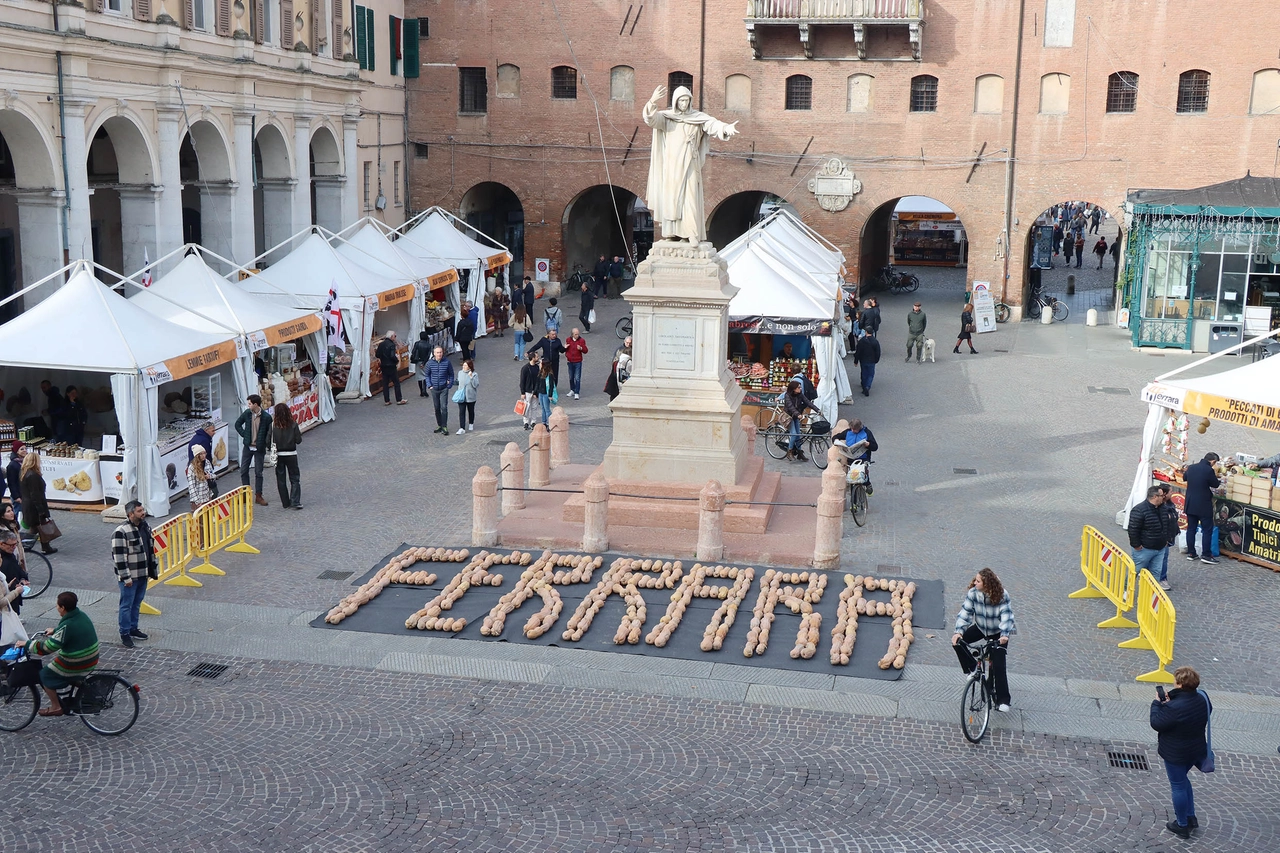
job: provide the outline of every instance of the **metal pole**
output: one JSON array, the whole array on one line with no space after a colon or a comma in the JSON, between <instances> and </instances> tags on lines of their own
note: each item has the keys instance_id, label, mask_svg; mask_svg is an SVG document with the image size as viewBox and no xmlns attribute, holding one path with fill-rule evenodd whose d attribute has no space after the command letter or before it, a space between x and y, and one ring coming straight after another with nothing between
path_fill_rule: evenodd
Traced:
<instances>
[{"instance_id":1,"label":"metal pole","mask_svg":"<svg viewBox=\"0 0 1280 853\"><path fill-rule=\"evenodd\" d=\"M1010 262L1013 250L1012 240L1014 191L1016 172L1017 142L1019 116L1020 90L1026 0L1020 0L1014 78L1013 111L1009 148L1006 165L1005 220L1004 224L1005 242L1004 274L1002 284L1001 301L1007 301L1007 292L1010 270Z\"/></svg>"}]
</instances>

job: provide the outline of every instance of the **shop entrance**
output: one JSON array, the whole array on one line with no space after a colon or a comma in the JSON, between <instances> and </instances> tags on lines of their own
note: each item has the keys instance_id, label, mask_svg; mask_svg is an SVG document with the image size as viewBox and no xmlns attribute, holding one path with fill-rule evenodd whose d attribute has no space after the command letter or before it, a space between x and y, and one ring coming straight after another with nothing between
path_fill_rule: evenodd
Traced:
<instances>
[{"instance_id":1,"label":"shop entrance","mask_svg":"<svg viewBox=\"0 0 1280 853\"><path fill-rule=\"evenodd\" d=\"M637 241L637 222L648 217L648 211L637 204L639 200L635 194L623 188L597 185L582 192L566 206L562 220L563 247L565 267L561 274L565 279L577 269L590 273L601 254L607 257L620 256L625 260L631 258ZM652 221L649 217L648 242L652 243Z\"/></svg>"},{"instance_id":2,"label":"shop entrance","mask_svg":"<svg viewBox=\"0 0 1280 853\"><path fill-rule=\"evenodd\" d=\"M292 190L290 184L291 171L288 147L282 131L274 124L267 124L258 131L253 144L254 158L254 200L255 256L260 256L269 249L280 244L292 235ZM265 265L278 259L288 252L287 246L258 264Z\"/></svg>"},{"instance_id":3,"label":"shop entrance","mask_svg":"<svg viewBox=\"0 0 1280 853\"><path fill-rule=\"evenodd\" d=\"M708 218L707 238L719 251L778 208L794 209L787 201L767 191L747 191L734 194L722 200Z\"/></svg>"},{"instance_id":4,"label":"shop entrance","mask_svg":"<svg viewBox=\"0 0 1280 853\"><path fill-rule=\"evenodd\" d=\"M863 228L860 243L859 279L862 290L874 289L882 269L891 263L899 267L912 267L911 272L921 278L962 290L965 286L968 244L964 225L957 214L945 203L927 196L905 196L882 203L868 218ZM922 270L915 267L934 268Z\"/></svg>"},{"instance_id":5,"label":"shop entrance","mask_svg":"<svg viewBox=\"0 0 1280 853\"><path fill-rule=\"evenodd\" d=\"M1025 276L1021 290L1024 317L1036 317L1039 313L1030 303L1031 295L1036 289L1067 302L1070 311L1067 320L1084 322L1088 310L1109 311L1114 307L1114 292L1123 240L1118 221L1098 204L1085 200L1066 200L1041 212L1027 232L1024 248ZM1067 246L1069 242L1071 255L1068 262Z\"/></svg>"},{"instance_id":6,"label":"shop entrance","mask_svg":"<svg viewBox=\"0 0 1280 853\"><path fill-rule=\"evenodd\" d=\"M484 182L473 187L464 194L459 206L460 217L469 225L507 247L513 259L508 272L509 280L515 282L521 281L525 273L524 254L524 213L522 204L516 194L505 185L495 182Z\"/></svg>"}]
</instances>

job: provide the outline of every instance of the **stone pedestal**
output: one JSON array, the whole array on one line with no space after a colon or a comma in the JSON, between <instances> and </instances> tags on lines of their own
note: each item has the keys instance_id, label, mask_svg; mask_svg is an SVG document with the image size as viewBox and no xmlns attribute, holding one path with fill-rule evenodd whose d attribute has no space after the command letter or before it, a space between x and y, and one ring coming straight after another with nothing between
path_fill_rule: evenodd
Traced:
<instances>
[{"instance_id":1,"label":"stone pedestal","mask_svg":"<svg viewBox=\"0 0 1280 853\"><path fill-rule=\"evenodd\" d=\"M739 421L743 393L727 368L727 308L737 289L728 283L727 268L710 243L663 242L656 244L638 269L634 286L624 294L633 311L633 358L631 375L612 404L614 437L604 456L603 471L608 480L697 483L716 480L728 486L740 482L748 459L748 441Z\"/></svg>"}]
</instances>

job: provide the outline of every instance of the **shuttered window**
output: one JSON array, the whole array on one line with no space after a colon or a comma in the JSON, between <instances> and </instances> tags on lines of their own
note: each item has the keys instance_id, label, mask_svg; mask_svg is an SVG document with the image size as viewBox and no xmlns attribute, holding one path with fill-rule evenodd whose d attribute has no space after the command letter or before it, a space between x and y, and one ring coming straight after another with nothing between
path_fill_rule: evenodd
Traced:
<instances>
[{"instance_id":1,"label":"shuttered window","mask_svg":"<svg viewBox=\"0 0 1280 853\"><path fill-rule=\"evenodd\" d=\"M375 31L374 12L371 8L356 6L354 36L356 44L356 55L360 69L375 71Z\"/></svg>"},{"instance_id":2,"label":"shuttered window","mask_svg":"<svg viewBox=\"0 0 1280 853\"><path fill-rule=\"evenodd\" d=\"M152 21L152 7L151 0L133 0L132 9L133 7L133 16L137 21Z\"/></svg>"},{"instance_id":3,"label":"shuttered window","mask_svg":"<svg viewBox=\"0 0 1280 853\"><path fill-rule=\"evenodd\" d=\"M265 36L265 4L266 0L253 0L253 39L256 44L263 44Z\"/></svg>"},{"instance_id":4,"label":"shuttered window","mask_svg":"<svg viewBox=\"0 0 1280 853\"><path fill-rule=\"evenodd\" d=\"M408 18L403 23L403 75L407 80L419 77L420 62L419 55L419 44L421 36L420 18Z\"/></svg>"},{"instance_id":5,"label":"shuttered window","mask_svg":"<svg viewBox=\"0 0 1280 853\"><path fill-rule=\"evenodd\" d=\"M402 54L401 41L401 28L402 20L396 16L389 16L389 54L390 72L392 76L398 76Z\"/></svg>"},{"instance_id":6,"label":"shuttered window","mask_svg":"<svg viewBox=\"0 0 1280 853\"><path fill-rule=\"evenodd\" d=\"M226 37L231 35L231 0L214 0L215 4L215 30L217 35Z\"/></svg>"},{"instance_id":7,"label":"shuttered window","mask_svg":"<svg viewBox=\"0 0 1280 853\"><path fill-rule=\"evenodd\" d=\"M344 59L346 54L343 33L344 8L345 0L334 0L332 18L333 16L332 37L332 57L338 60Z\"/></svg>"},{"instance_id":8,"label":"shuttered window","mask_svg":"<svg viewBox=\"0 0 1280 853\"><path fill-rule=\"evenodd\" d=\"M321 33L323 32L322 19L322 4L321 0L311 0L310 5L311 51L313 55L319 55L320 49Z\"/></svg>"},{"instance_id":9,"label":"shuttered window","mask_svg":"<svg viewBox=\"0 0 1280 853\"><path fill-rule=\"evenodd\" d=\"M289 50L294 47L294 21L293 0L280 0L280 45L282 49Z\"/></svg>"}]
</instances>

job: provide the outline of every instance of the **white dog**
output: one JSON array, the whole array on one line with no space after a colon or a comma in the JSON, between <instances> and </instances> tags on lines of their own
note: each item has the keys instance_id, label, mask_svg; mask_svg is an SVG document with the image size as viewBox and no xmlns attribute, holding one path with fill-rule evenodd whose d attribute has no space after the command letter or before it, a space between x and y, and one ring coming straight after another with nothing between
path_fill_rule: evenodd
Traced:
<instances>
[{"instance_id":1,"label":"white dog","mask_svg":"<svg viewBox=\"0 0 1280 853\"><path fill-rule=\"evenodd\" d=\"M935 355L935 343L934 339L926 339L924 343L924 351L923 358L927 358L931 362L936 362Z\"/></svg>"}]
</instances>

